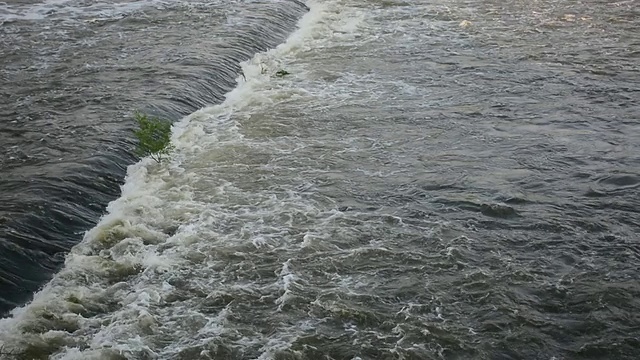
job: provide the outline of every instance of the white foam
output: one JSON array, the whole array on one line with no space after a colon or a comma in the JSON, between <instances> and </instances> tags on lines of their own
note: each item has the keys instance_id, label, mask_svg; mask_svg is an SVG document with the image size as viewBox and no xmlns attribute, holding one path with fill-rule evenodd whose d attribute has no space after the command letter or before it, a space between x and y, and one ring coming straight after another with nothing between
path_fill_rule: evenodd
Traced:
<instances>
[{"instance_id":1,"label":"white foam","mask_svg":"<svg viewBox=\"0 0 640 360\"><path fill-rule=\"evenodd\" d=\"M295 75L282 79L274 76L278 70L291 66L297 56L312 49L315 41L345 28L338 36L353 28L353 20L342 20L349 15L336 10L341 6L331 2L310 2L310 11L299 21L299 29L277 48L257 55L241 65L246 78L239 77L237 87L227 95L223 103L194 113L174 125L172 137L176 150L169 161L159 165L147 158L129 167L121 197L108 205L106 214L100 221L68 255L63 269L34 298L30 304L12 311L13 317L0 320L0 340L11 350L20 350L45 336L57 336L67 347L52 358L65 360L100 358L108 348L131 359L142 356L161 357L177 353L183 348L206 343L228 331L227 320L232 314L229 304L216 314L202 314L191 308L190 299L176 301L167 299L180 295L182 281L189 284L189 291L201 291L213 296L220 289L251 294L259 290L273 294L273 311L281 310L295 299L296 288L306 284L294 274L290 262L285 262L273 283L257 285L225 283L231 275L221 268L218 252L227 252L241 259L251 259L246 244L257 251L306 246L315 239L327 238L327 234L317 231L312 234L300 226L307 219L333 217L303 192L311 192L313 185L279 184L278 191L257 187L256 180L229 175L228 171L262 171L270 177L275 171L294 172L295 168L274 168L270 161L253 163L256 156L285 157L304 148L295 142L286 141L277 145L246 140L237 121L267 110L272 105L290 98L310 96L305 90L294 85ZM270 338L246 340L247 344L261 347L260 359L268 359L276 350L287 348L296 337L295 333L309 325L301 324L280 330ZM44 313L63 318L76 332L47 331L43 335L32 329L47 323L43 318ZM157 349L150 339L163 332L172 332L175 343L163 349ZM189 320L190 327L180 326Z\"/></svg>"}]
</instances>

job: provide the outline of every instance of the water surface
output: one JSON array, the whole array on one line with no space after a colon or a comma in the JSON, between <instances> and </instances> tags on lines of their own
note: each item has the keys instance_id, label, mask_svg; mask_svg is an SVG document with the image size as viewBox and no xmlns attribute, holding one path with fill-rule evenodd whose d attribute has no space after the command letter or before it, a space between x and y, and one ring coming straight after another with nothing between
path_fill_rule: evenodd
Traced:
<instances>
[{"instance_id":1,"label":"water surface","mask_svg":"<svg viewBox=\"0 0 640 360\"><path fill-rule=\"evenodd\" d=\"M495 1L487 0L390 1L330 0L307 3L311 8L285 43L242 64L245 76L221 104L197 111L175 123L173 138L176 149L169 161L159 165L147 159L130 167L120 198L109 205L108 213L69 254L64 267L30 304L0 322L4 350L25 358L82 359L532 359L635 359L640 346L639 223L640 158L637 101L640 91L638 2Z\"/></svg>"}]
</instances>

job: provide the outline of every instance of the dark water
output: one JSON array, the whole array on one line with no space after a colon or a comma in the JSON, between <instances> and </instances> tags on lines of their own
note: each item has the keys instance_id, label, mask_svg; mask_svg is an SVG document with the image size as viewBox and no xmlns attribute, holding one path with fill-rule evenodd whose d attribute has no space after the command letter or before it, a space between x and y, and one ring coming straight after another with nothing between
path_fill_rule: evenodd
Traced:
<instances>
[{"instance_id":1,"label":"dark water","mask_svg":"<svg viewBox=\"0 0 640 360\"><path fill-rule=\"evenodd\" d=\"M83 1L71 1L61 3L11 2L0 9L0 112L0 313L4 313L24 301L48 279L64 260L64 255L100 217L107 203L118 196L127 165L135 161L131 132L133 111L138 110L175 120L207 105L218 103L235 84L239 69L238 63L283 41L305 9L304 5L294 1L272 2L135 2L95 3Z\"/></svg>"},{"instance_id":2,"label":"dark water","mask_svg":"<svg viewBox=\"0 0 640 360\"><path fill-rule=\"evenodd\" d=\"M31 303L0 322L4 358L11 359L419 359L640 359L640 107L640 4L636 1L518 1L474 0L398 1L328 0L309 3L311 10L283 46L257 56L243 66L246 77L224 102L182 119L174 130L175 152L166 164L143 162L130 167L122 195L110 205L108 214L68 255L65 265ZM176 118L182 114L173 102L158 95L145 98L148 109ZM197 75L191 81L171 86L171 96L196 87ZM182 16L173 8L158 11L157 16ZM194 90L183 97L198 100L203 92ZM143 76L138 67L129 76ZM275 75L284 68L290 75Z\"/></svg>"}]
</instances>

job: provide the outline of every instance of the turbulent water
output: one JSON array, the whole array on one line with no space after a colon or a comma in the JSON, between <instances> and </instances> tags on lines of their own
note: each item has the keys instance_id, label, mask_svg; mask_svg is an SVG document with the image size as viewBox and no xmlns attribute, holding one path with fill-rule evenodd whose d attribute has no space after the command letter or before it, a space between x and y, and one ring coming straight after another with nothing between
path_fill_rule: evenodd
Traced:
<instances>
[{"instance_id":1,"label":"turbulent water","mask_svg":"<svg viewBox=\"0 0 640 360\"><path fill-rule=\"evenodd\" d=\"M27 304L0 321L0 359L634 359L640 357L640 104L640 5L639 1L365 0L309 0L309 11L300 3L276 0L208 3L80 3L68 8L66 3L3 5L3 81L1 145L10 152L2 160L2 298L21 301L6 291L32 290L48 277L69 247L84 237L67 255L63 268ZM176 120L171 138L176 148L163 164L146 159L128 167L124 185L118 194L119 173L132 161L129 111L139 107ZM117 195L95 227L90 226L103 213L102 204Z\"/></svg>"},{"instance_id":2,"label":"turbulent water","mask_svg":"<svg viewBox=\"0 0 640 360\"><path fill-rule=\"evenodd\" d=\"M67 0L32 4L15 3L0 5L0 125L0 254L0 314L24 301L64 261L64 254L81 239L84 231L94 226L108 202L116 198L127 166L133 162L131 132L133 110L140 110L171 119L179 119L209 104L219 103L236 84L239 62L282 42L295 27L296 21L307 10L303 4L292 1L277 2L267 1L243 2L147 1L112 3L99 3L80 0Z\"/></svg>"}]
</instances>

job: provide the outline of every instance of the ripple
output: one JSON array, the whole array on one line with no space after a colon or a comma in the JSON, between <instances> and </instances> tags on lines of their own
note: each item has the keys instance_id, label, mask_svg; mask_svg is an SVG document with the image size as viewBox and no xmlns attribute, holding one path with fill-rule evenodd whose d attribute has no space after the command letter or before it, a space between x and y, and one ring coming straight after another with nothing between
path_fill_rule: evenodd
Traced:
<instances>
[{"instance_id":1,"label":"ripple","mask_svg":"<svg viewBox=\"0 0 640 360\"><path fill-rule=\"evenodd\" d=\"M240 62L283 41L307 7L299 3L255 3L233 8L222 2L205 4L182 2L167 5L152 1L128 2L87 6L70 1L63 3L40 3L22 6L32 10L11 10L8 14L28 14L0 26L0 32L12 35L5 38L5 49L13 49L3 60L6 69L38 68L37 71L4 72L7 93L0 101L8 116L1 125L0 142L11 156L0 158L0 168L7 174L0 183L0 216L8 219L0 231L0 247L14 255L11 266L5 261L0 269L0 314L22 302L60 267L62 257L100 217L107 203L118 196L127 165L134 162L130 115L133 110L141 110L175 120L206 106L222 101L225 94L235 86ZM233 12L238 22L230 25L226 22ZM166 57L177 57L173 62Z\"/></svg>"}]
</instances>

